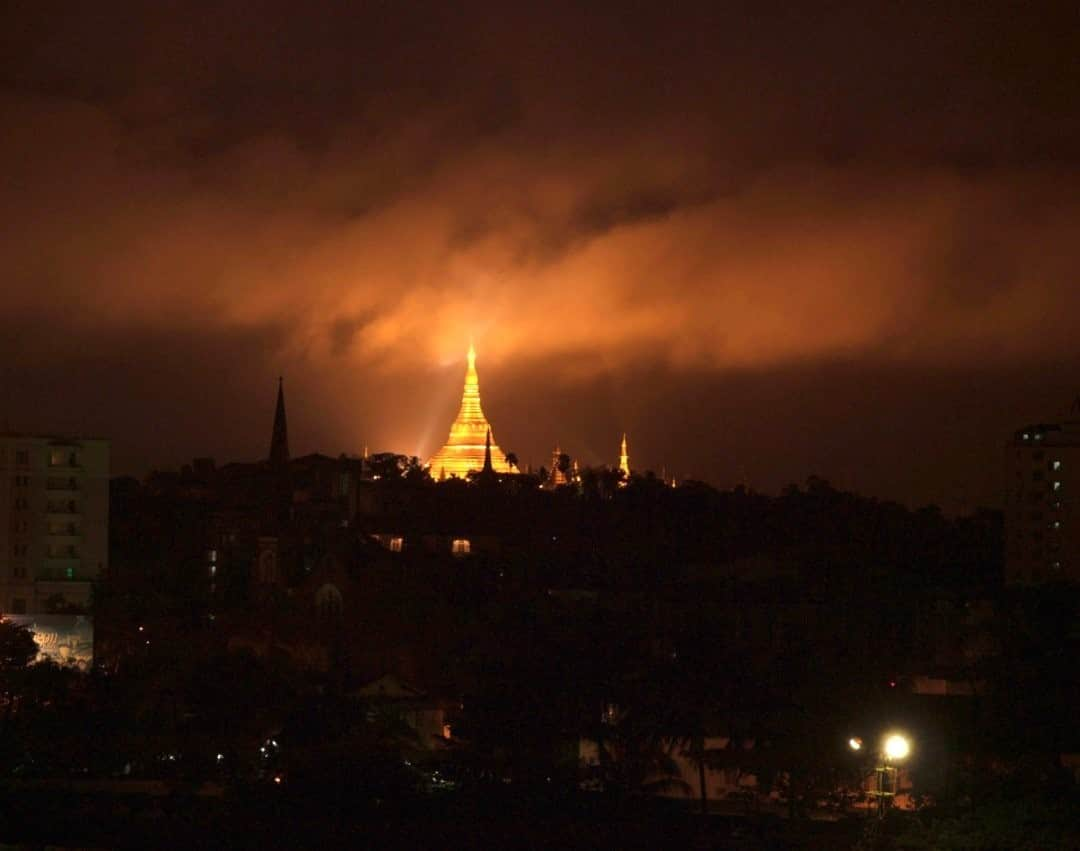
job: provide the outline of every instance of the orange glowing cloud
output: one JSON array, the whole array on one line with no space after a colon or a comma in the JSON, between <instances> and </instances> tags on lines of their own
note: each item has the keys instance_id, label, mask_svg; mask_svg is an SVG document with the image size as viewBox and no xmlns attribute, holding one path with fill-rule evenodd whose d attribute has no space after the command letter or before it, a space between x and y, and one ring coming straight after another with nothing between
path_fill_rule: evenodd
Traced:
<instances>
[{"instance_id":1,"label":"orange glowing cloud","mask_svg":"<svg viewBox=\"0 0 1080 851\"><path fill-rule=\"evenodd\" d=\"M474 336L488 360L558 358L566 374L589 374L644 355L691 369L757 366L862 353L898 359L1016 357L1070 339L1072 238L1080 210L1061 174L1005 171L976 180L944 172L790 167L750 175L735 189L713 185L699 153L670 157L663 139L648 133L602 155L585 139L534 150L482 143L431 155L435 131L404 127L401 137L351 151L346 127L337 146L316 158L281 139L262 138L192 174L160 165L150 172L120 155L122 131L102 112L67 104L8 101L4 114L21 129L2 153L15 192L5 194L4 252L10 263L9 308L44 309L55 300L78 299L85 320L114 325L284 326L290 351L326 361L337 358L397 371L459 359L464 341ZM391 189L365 175L367 167L395 169L403 178ZM19 191L17 176L25 171L53 176ZM961 255L947 259L962 236ZM998 280L979 280L988 268ZM1053 209L1053 225L1039 217Z\"/></svg>"}]
</instances>

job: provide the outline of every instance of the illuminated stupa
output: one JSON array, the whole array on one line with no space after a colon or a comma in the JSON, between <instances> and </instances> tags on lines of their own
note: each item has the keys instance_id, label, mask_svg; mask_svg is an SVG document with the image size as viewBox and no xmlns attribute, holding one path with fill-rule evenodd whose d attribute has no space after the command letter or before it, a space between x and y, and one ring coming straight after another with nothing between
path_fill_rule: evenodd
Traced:
<instances>
[{"instance_id":1,"label":"illuminated stupa","mask_svg":"<svg viewBox=\"0 0 1080 851\"><path fill-rule=\"evenodd\" d=\"M496 473L510 473L503 451L494 442L493 432L481 408L475 360L476 356L474 348L470 345L462 402L458 415L451 428L448 441L429 461L430 472L433 478L440 480L455 476L464 479L468 473L481 471L484 466L489 434L492 466Z\"/></svg>"}]
</instances>

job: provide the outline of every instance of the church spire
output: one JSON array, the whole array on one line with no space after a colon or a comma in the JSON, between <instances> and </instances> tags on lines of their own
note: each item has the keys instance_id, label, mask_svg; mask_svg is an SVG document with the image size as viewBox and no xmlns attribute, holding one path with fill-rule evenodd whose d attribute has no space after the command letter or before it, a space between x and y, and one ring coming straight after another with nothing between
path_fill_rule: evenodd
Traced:
<instances>
[{"instance_id":1,"label":"church spire","mask_svg":"<svg viewBox=\"0 0 1080 851\"><path fill-rule=\"evenodd\" d=\"M279 383L277 399L269 457L269 462L272 467L282 467L288 464L289 454L285 405L283 391L283 378L279 376Z\"/></svg>"}]
</instances>

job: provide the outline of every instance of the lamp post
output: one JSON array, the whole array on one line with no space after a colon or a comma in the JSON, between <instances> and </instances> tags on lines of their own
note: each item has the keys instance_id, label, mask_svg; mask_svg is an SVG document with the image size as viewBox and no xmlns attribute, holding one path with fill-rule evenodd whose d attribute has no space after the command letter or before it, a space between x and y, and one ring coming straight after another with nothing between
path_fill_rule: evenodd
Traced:
<instances>
[{"instance_id":1,"label":"lamp post","mask_svg":"<svg viewBox=\"0 0 1080 851\"><path fill-rule=\"evenodd\" d=\"M877 755L879 764L875 769L877 780L877 790L873 793L877 798L877 811L879 819L884 817L887 799L896 797L898 781L898 769L896 764L907 758L911 751L911 742L906 736L898 732L892 732L885 736ZM860 752L863 748L863 739L856 737L848 739L848 747L854 752ZM891 773L892 781L887 779Z\"/></svg>"},{"instance_id":2,"label":"lamp post","mask_svg":"<svg viewBox=\"0 0 1080 851\"><path fill-rule=\"evenodd\" d=\"M883 742L881 752L881 766L878 770L879 785L878 794L878 815L879 819L884 817L888 799L895 798L898 784L898 771L896 763L903 761L910 753L911 747L909 739L900 733L895 732L887 735ZM891 772L891 782L887 779Z\"/></svg>"}]
</instances>

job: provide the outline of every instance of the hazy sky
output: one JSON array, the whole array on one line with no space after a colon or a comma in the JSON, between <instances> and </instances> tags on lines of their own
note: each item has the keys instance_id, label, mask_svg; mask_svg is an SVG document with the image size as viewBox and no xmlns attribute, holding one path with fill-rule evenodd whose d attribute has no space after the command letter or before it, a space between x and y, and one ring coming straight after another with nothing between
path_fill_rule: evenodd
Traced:
<instances>
[{"instance_id":1,"label":"hazy sky","mask_svg":"<svg viewBox=\"0 0 1080 851\"><path fill-rule=\"evenodd\" d=\"M614 462L625 429L634 465L771 491L814 472L868 494L959 508L999 502L1002 443L1017 424L1060 417L1080 390L1080 16L1074 4L870 3L536 4L530 12L512 3L81 3L7 0L0 12L0 242L4 305L0 315L0 426L98 433L113 438L115 470L137 474L199 455L253 459L267 452L277 374L285 374L293 454L385 449L427 455L444 440L457 405L469 337L475 338L484 404L502 447L539 465L557 442L585 463Z\"/></svg>"}]
</instances>

